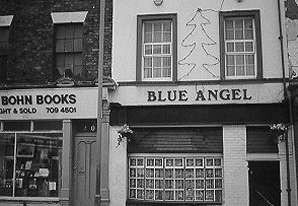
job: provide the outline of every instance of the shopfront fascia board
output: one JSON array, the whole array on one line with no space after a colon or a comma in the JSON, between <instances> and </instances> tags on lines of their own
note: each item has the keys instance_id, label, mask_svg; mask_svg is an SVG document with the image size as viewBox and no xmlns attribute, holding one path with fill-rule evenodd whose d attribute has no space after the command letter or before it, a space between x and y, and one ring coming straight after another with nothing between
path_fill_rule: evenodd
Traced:
<instances>
[{"instance_id":1,"label":"shopfront fascia board","mask_svg":"<svg viewBox=\"0 0 298 206\"><path fill-rule=\"evenodd\" d=\"M116 102L124 106L132 106L177 105L210 105L233 104L262 104L279 103L283 101L284 88L282 83L261 83L257 84L242 84L228 85L224 84L216 85L201 85L203 84L191 85L165 86L132 86L134 85L126 86L119 86L116 91L111 93L109 97L111 102Z\"/></svg>"},{"instance_id":2,"label":"shopfront fascia board","mask_svg":"<svg viewBox=\"0 0 298 206\"><path fill-rule=\"evenodd\" d=\"M47 120L52 119L93 119L97 118L97 87L84 87L80 88L54 88L30 89L0 90L0 120L26 120L43 119Z\"/></svg>"}]
</instances>

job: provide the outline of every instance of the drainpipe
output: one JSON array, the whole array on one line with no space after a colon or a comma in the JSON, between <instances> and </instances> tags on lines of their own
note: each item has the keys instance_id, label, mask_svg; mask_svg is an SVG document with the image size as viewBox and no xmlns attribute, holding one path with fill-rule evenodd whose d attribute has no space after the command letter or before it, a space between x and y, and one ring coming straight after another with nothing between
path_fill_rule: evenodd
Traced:
<instances>
[{"instance_id":1,"label":"drainpipe","mask_svg":"<svg viewBox=\"0 0 298 206\"><path fill-rule=\"evenodd\" d=\"M99 48L98 69L98 91L97 124L97 135L96 142L97 158L96 167L95 198L94 205L96 206L100 206L102 197L101 198L102 180L102 176L105 168L102 168L102 147L105 145L102 145L102 112L102 98L103 76L103 70L104 62L103 64L104 52L104 27L105 5L105 0L98 0L99 2L99 13L100 11L99 20Z\"/></svg>"},{"instance_id":2,"label":"drainpipe","mask_svg":"<svg viewBox=\"0 0 298 206\"><path fill-rule=\"evenodd\" d=\"M280 34L279 38L281 47L281 51L282 57L281 55L282 65L283 82L284 88L284 97L287 101L288 99L289 107L290 125L293 125L292 110L292 106L291 99L288 94L286 85L285 68L284 50L283 37L282 26L282 22L281 9L280 0L277 0L278 4L279 25ZM290 174L289 157L288 132L286 135L286 143L285 141L286 147L286 157L287 175L287 191L286 189L288 196L288 206L291 206L291 187L290 182L291 184Z\"/></svg>"}]
</instances>

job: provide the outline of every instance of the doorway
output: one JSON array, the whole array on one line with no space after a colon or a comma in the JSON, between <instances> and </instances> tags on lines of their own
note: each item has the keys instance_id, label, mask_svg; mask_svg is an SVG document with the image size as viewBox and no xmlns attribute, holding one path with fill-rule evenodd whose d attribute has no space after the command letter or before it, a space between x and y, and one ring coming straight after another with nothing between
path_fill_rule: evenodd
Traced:
<instances>
[{"instance_id":1,"label":"doorway","mask_svg":"<svg viewBox=\"0 0 298 206\"><path fill-rule=\"evenodd\" d=\"M249 206L281 206L281 200L280 177L280 167L278 161L252 161L248 163L249 167Z\"/></svg>"},{"instance_id":2,"label":"doorway","mask_svg":"<svg viewBox=\"0 0 298 206\"><path fill-rule=\"evenodd\" d=\"M73 206L80 206L84 205L85 206L94 205L95 192L96 176L96 157L95 159L96 138L95 134L75 136L74 142L73 175Z\"/></svg>"}]
</instances>

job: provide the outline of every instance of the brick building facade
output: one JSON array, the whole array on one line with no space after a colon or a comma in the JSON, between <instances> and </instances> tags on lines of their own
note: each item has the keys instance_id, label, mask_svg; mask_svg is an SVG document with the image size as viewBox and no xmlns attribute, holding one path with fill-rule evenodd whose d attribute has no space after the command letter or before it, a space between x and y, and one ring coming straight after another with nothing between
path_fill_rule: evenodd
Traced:
<instances>
[{"instance_id":1,"label":"brick building facade","mask_svg":"<svg viewBox=\"0 0 298 206\"><path fill-rule=\"evenodd\" d=\"M3 85L17 85L21 84L28 85L47 85L53 83L58 79L54 70L55 66L54 57L55 46L54 39L55 32L53 22L51 18L51 13L58 12L89 11L84 22L83 37L83 67L80 76L80 81L92 81L97 78L98 62L98 46L99 24L99 0L59 1L47 1L37 0L35 1L4 1L1 3L0 16L13 15L13 19L9 29L9 44L6 50L8 59L6 73L2 71L2 75L6 75L5 81L0 83ZM112 19L112 5L111 1L107 1L105 31L105 51L104 74L110 77L111 63Z\"/></svg>"}]
</instances>

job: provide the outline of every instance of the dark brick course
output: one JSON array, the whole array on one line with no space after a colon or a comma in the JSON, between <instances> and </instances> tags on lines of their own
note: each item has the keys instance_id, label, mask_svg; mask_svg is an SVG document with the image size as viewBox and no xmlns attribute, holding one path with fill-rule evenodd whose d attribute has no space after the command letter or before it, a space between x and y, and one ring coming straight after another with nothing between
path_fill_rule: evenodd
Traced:
<instances>
[{"instance_id":1,"label":"dark brick course","mask_svg":"<svg viewBox=\"0 0 298 206\"><path fill-rule=\"evenodd\" d=\"M11 85L45 85L52 83L56 80L53 76L54 60L53 51L54 53L54 25L51 18L51 12L82 11L88 11L86 19L83 25L83 62L82 81L91 81L97 78L98 62L98 46L99 24L99 0L21 0L0 0L0 16L9 15L14 15L12 23L10 27L9 46L7 53L8 55L7 78L6 82L1 82L0 85L4 86ZM106 0L105 27L104 64L103 73L107 76L111 76L111 56L112 34L112 0Z\"/></svg>"}]
</instances>

